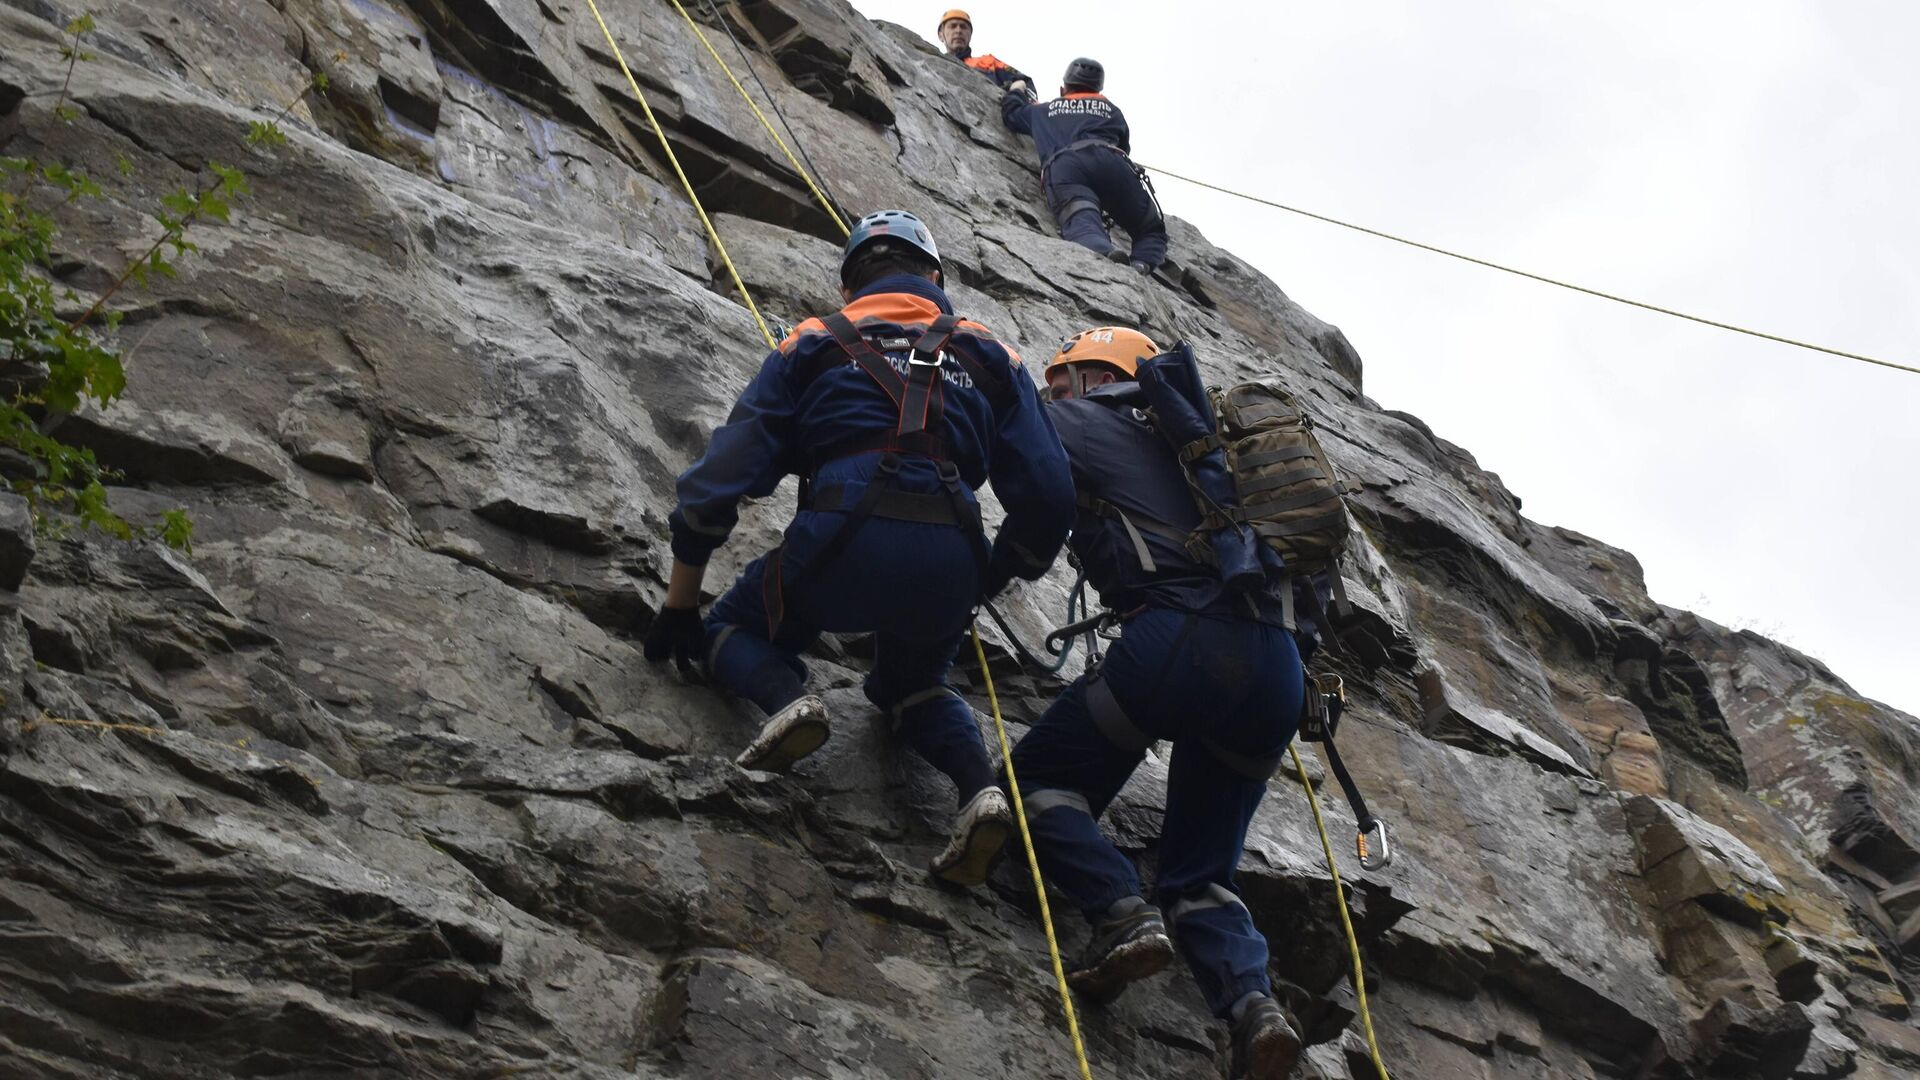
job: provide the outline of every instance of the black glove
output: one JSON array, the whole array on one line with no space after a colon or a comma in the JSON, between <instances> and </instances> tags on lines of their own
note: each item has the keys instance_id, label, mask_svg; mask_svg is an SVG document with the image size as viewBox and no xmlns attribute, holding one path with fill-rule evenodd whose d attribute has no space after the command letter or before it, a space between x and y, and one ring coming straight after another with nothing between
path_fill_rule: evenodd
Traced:
<instances>
[{"instance_id":1,"label":"black glove","mask_svg":"<svg viewBox=\"0 0 1920 1080\"><path fill-rule=\"evenodd\" d=\"M698 607L679 608L662 607L655 616L644 638L644 655L647 660L658 663L671 657L683 673L692 671L696 660L700 659L705 645L705 631Z\"/></svg>"}]
</instances>

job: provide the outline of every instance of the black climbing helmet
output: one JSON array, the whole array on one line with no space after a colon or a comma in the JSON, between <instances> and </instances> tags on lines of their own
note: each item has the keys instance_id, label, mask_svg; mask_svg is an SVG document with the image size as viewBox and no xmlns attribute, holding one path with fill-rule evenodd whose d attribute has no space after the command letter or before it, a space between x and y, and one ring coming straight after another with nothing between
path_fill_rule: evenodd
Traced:
<instances>
[{"instance_id":1,"label":"black climbing helmet","mask_svg":"<svg viewBox=\"0 0 1920 1080\"><path fill-rule=\"evenodd\" d=\"M1104 67L1097 61L1085 57L1075 59L1068 65L1063 80L1063 85L1069 88L1078 88L1097 93L1104 88Z\"/></svg>"},{"instance_id":2,"label":"black climbing helmet","mask_svg":"<svg viewBox=\"0 0 1920 1080\"><path fill-rule=\"evenodd\" d=\"M866 215L857 221L850 232L844 249L841 270L843 285L846 280L847 269L862 251L877 243L893 240L903 241L930 259L936 269L942 268L941 258L931 232L922 221L912 214L901 210L884 210Z\"/></svg>"}]
</instances>

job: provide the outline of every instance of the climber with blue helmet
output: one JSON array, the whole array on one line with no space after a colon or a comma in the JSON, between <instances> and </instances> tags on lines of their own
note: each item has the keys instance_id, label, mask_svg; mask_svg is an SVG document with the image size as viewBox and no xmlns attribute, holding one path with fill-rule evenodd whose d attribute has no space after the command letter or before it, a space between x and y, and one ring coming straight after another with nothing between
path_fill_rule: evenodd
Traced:
<instances>
[{"instance_id":1,"label":"climber with blue helmet","mask_svg":"<svg viewBox=\"0 0 1920 1080\"><path fill-rule=\"evenodd\" d=\"M944 680L975 606L1017 577L1037 579L1060 551L1072 518L1072 486L1063 452L1016 353L980 324L953 315L934 238L918 217L895 209L864 216L846 241L841 268L843 309L799 324L767 358L699 459L677 480L678 503L669 520L674 561L665 602L646 634L646 658L703 666L714 683L758 705L768 720L737 762L745 768L782 771L819 747L830 734L827 704L806 690L802 654L823 632L874 635L874 665L863 689L904 741L954 782L961 803L950 843L931 863L934 874L957 885L978 884L1014 826L969 705ZM741 499L767 497L788 473L802 477L800 506L779 547L751 563L702 621L698 608L705 565L736 525ZM990 482L1007 515L989 544L973 490Z\"/></svg>"},{"instance_id":2,"label":"climber with blue helmet","mask_svg":"<svg viewBox=\"0 0 1920 1080\"><path fill-rule=\"evenodd\" d=\"M1091 925L1090 941L1066 978L1079 993L1105 1001L1171 962L1177 943L1210 1009L1233 1027L1231 1076L1275 1080L1290 1074L1302 1044L1273 995L1267 945L1234 886L1246 831L1279 755L1296 733L1304 699L1302 657L1317 644L1314 632L1289 633L1284 581L1247 593L1233 591L1187 541L1202 520L1179 454L1161 431L1139 376L1152 365L1192 360L1184 346L1165 354L1139 330L1112 326L1091 328L1067 340L1046 367L1050 416L1069 458L1078 509L1071 548L1108 611L1125 612L1119 639L1098 667L1066 688L1012 751L1036 854L1050 884L1078 905ZM1100 832L1097 822L1158 739L1172 741L1152 903L1133 863Z\"/></svg>"},{"instance_id":3,"label":"climber with blue helmet","mask_svg":"<svg viewBox=\"0 0 1920 1080\"><path fill-rule=\"evenodd\" d=\"M1120 109L1103 95L1104 69L1096 60L1074 59L1065 73L1060 97L1042 104L1031 101L1026 95L1010 90L1002 98L1003 121L1011 131L1032 136L1041 165L1041 178L1048 205L1057 218L1063 237L1129 266L1139 273L1149 274L1165 260L1168 247L1167 224L1147 180L1131 161L1130 129ZM1105 218L1110 217L1131 237L1131 251L1122 255L1113 246Z\"/></svg>"}]
</instances>

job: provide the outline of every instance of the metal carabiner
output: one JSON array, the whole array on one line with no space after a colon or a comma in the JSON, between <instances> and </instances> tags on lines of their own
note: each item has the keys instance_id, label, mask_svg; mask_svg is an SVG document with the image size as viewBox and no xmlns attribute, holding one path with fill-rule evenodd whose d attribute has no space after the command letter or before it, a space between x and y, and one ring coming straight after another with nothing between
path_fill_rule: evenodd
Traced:
<instances>
[{"instance_id":1,"label":"metal carabiner","mask_svg":"<svg viewBox=\"0 0 1920 1080\"><path fill-rule=\"evenodd\" d=\"M1370 871L1384 869L1392 863L1393 853L1388 828L1383 820L1374 817L1369 827L1356 832L1356 850L1361 866ZM1377 855L1374 849L1376 844L1369 842L1369 834L1377 834Z\"/></svg>"},{"instance_id":2,"label":"metal carabiner","mask_svg":"<svg viewBox=\"0 0 1920 1080\"><path fill-rule=\"evenodd\" d=\"M1048 635L1043 644L1048 653L1056 657L1060 656L1068 646L1071 639L1083 633L1100 631L1109 625L1114 613L1110 611L1103 611L1093 616L1059 628Z\"/></svg>"}]
</instances>

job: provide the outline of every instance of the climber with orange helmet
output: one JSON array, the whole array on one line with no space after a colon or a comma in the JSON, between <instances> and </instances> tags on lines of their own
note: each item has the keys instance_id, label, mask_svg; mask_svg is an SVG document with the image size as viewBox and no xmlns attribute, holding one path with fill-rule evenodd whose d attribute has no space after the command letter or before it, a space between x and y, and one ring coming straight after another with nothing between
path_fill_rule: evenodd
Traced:
<instances>
[{"instance_id":1,"label":"climber with orange helmet","mask_svg":"<svg viewBox=\"0 0 1920 1080\"><path fill-rule=\"evenodd\" d=\"M806 690L803 654L823 633L874 634L874 664L863 689L904 741L954 782L960 803L949 844L933 859L932 872L953 884L978 885L1014 825L969 705L944 681L974 607L1016 577L1039 578L1057 555L1072 520L1072 488L1064 455L1017 355L983 326L956 316L944 290L942 263L930 230L914 215L891 209L860 218L847 241L841 266L842 310L803 322L769 355L699 459L678 478L678 504L668 519L674 560L665 601L645 635L646 658L705 668L712 681L758 706L768 719L736 763L751 769L782 771L819 747L830 734L827 704ZM702 621L698 605L705 566L736 526L741 500L769 496L788 473L802 477L798 510L777 548L751 563ZM990 482L1007 515L989 544L974 490Z\"/></svg>"},{"instance_id":2,"label":"climber with orange helmet","mask_svg":"<svg viewBox=\"0 0 1920 1080\"><path fill-rule=\"evenodd\" d=\"M1169 241L1164 217L1145 175L1131 161L1130 129L1120 109L1103 95L1104 67L1096 61L1082 57L1071 62L1065 74L1060 98L1040 104L1010 89L1002 98L1003 121L1011 131L1032 136L1041 165L1041 179L1049 209L1055 214L1063 237L1127 265L1141 274L1151 274L1166 258ZM1115 249L1105 220L1109 216L1131 237L1131 251L1122 255Z\"/></svg>"},{"instance_id":3,"label":"climber with orange helmet","mask_svg":"<svg viewBox=\"0 0 1920 1080\"><path fill-rule=\"evenodd\" d=\"M1078 507L1071 548L1107 609L1123 613L1121 636L1098 667L1065 689L1013 750L1013 761L1040 864L1051 884L1078 904L1091 925L1090 941L1067 977L1077 991L1103 1001L1169 964L1175 953L1167 923L1212 1012L1233 1026L1233 1076L1275 1080L1289 1075L1303 1044L1276 1000L1268 973L1269 950L1233 883L1249 823L1266 790L1266 776L1296 732L1304 699L1302 650L1310 655L1314 640L1288 632L1279 584L1257 593L1235 593L1185 542L1202 520L1177 452L1155 427L1139 375L1163 353L1145 334L1125 327L1098 327L1069 338L1046 366L1050 418L1068 454ZM1157 740L1172 740L1154 902L1149 902L1134 864L1102 834L1096 822ZM1166 357L1190 355L1183 345Z\"/></svg>"},{"instance_id":4,"label":"climber with orange helmet","mask_svg":"<svg viewBox=\"0 0 1920 1080\"><path fill-rule=\"evenodd\" d=\"M960 9L951 9L942 15L935 34L949 56L986 75L1002 90L1018 93L1030 99L1034 96L1031 78L991 54L976 55L971 48L973 27L969 13Z\"/></svg>"}]
</instances>

